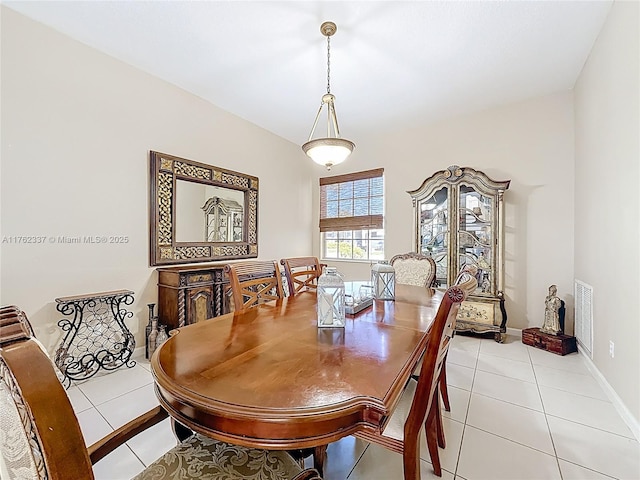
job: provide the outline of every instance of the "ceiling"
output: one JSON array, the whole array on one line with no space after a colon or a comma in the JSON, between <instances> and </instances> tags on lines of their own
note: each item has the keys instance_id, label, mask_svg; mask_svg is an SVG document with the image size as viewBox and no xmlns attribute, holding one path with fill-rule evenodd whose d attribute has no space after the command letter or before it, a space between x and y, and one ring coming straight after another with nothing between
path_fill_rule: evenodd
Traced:
<instances>
[{"instance_id":1,"label":"ceiling","mask_svg":"<svg viewBox=\"0 0 640 480\"><path fill-rule=\"evenodd\" d=\"M331 39L331 91L336 97L336 108L342 135L356 143L361 136L409 128L448 117L572 89L612 5L612 1L508 1L181 1L2 1L6 6L138 68L178 86L295 143L305 143L327 84L326 38L320 33L320 23L329 20L337 23L338 31Z\"/></svg>"}]
</instances>

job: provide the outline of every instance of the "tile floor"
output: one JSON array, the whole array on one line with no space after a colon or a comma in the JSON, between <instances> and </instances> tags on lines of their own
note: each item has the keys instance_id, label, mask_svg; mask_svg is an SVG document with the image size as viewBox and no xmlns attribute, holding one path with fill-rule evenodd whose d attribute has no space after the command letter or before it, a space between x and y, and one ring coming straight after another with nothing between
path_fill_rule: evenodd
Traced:
<instances>
[{"instance_id":1,"label":"tile floor","mask_svg":"<svg viewBox=\"0 0 640 480\"><path fill-rule=\"evenodd\" d=\"M504 479L508 480L545 479L581 480L586 479L640 479L640 446L588 369L581 355L574 354L563 357L523 345L517 336L508 336L505 344L497 344L493 340L457 335L449 351L447 370L452 412L444 412L447 446L440 454L444 480ZM137 366L98 377L72 387L68 391L88 445L157 404L148 361L138 358ZM402 480L402 462L400 456L375 445L348 437L329 446L324 479L329 480ZM129 479L160 455L174 446L175 442L168 420L146 431L99 462L94 468L97 480ZM422 479L434 478L425 444L422 448ZM401 425L403 413L400 408L394 424ZM405 403L410 402L410 388Z\"/></svg>"}]
</instances>

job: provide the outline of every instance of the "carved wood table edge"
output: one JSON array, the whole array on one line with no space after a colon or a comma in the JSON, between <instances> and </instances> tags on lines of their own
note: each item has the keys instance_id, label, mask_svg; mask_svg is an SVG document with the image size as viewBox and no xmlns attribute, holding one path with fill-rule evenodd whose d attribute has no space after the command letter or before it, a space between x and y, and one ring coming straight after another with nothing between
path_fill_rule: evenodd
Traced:
<instances>
[{"instance_id":1,"label":"carved wood table edge","mask_svg":"<svg viewBox=\"0 0 640 480\"><path fill-rule=\"evenodd\" d=\"M427 333L442 297L442 293L420 287L397 286L396 302L374 301L374 307L348 320L345 328L317 329L314 292L307 292L246 310L224 315L174 330L170 338L154 353L151 362L156 394L161 404L176 421L199 433L224 441L250 447L286 450L321 446L360 431L378 431L383 428L398 402L406 384L426 345Z\"/></svg>"}]
</instances>

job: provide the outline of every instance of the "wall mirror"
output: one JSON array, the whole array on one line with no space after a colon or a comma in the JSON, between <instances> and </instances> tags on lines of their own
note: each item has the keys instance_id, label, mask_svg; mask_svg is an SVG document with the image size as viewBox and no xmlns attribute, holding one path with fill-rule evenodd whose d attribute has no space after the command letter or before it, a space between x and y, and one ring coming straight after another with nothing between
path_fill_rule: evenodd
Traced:
<instances>
[{"instance_id":1,"label":"wall mirror","mask_svg":"<svg viewBox=\"0 0 640 480\"><path fill-rule=\"evenodd\" d=\"M150 151L150 266L248 258L258 257L257 238L258 180L259 178L166 154Z\"/></svg>"}]
</instances>

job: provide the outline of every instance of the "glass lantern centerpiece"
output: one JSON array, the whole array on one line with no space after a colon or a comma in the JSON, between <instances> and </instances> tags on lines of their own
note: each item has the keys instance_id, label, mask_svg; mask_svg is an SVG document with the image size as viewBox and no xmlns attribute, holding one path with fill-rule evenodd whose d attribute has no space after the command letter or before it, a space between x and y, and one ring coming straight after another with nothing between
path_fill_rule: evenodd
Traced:
<instances>
[{"instance_id":1,"label":"glass lantern centerpiece","mask_svg":"<svg viewBox=\"0 0 640 480\"><path fill-rule=\"evenodd\" d=\"M324 268L322 275L318 278L317 287L317 327L345 327L345 285L343 280L336 268L328 266Z\"/></svg>"},{"instance_id":2,"label":"glass lantern centerpiece","mask_svg":"<svg viewBox=\"0 0 640 480\"><path fill-rule=\"evenodd\" d=\"M393 266L387 261L379 261L377 264L373 265L371 272L371 279L373 286L373 294L375 299L382 300L395 300L395 271Z\"/></svg>"}]
</instances>

